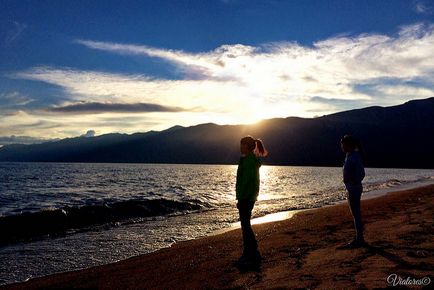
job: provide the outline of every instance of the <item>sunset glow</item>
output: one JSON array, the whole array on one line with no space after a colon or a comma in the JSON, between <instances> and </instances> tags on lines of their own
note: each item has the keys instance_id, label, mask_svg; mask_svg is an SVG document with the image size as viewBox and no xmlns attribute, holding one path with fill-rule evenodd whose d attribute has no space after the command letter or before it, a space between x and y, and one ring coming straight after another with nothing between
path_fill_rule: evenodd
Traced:
<instances>
[{"instance_id":1,"label":"sunset glow","mask_svg":"<svg viewBox=\"0 0 434 290\"><path fill-rule=\"evenodd\" d=\"M13 58L4 58L11 64L2 68L2 81L4 85L0 87L0 136L28 136L34 138L60 138L78 136L91 129L98 135L112 132L129 133L161 130L177 125L188 126L201 123L234 124L248 124L269 118L296 116L308 118L350 109L376 105L387 106L399 104L412 99L428 98L434 95L434 23L425 20L430 15L409 6L408 13L417 16L415 21L393 26L382 32L367 30L353 32L339 26L334 33L313 35L310 41L301 41L292 37L271 39L265 37L250 42L221 40L219 44L198 49L175 46L151 45L152 39L138 37L131 41L104 36L94 37L90 34L55 40L52 44L61 43L71 56L76 52L83 56L71 62L68 57L57 57L63 61L37 60L27 61L25 65L13 65ZM25 32L31 28L15 19L6 26L16 36L7 40L10 45L25 41ZM242 14L247 7L226 3L219 3L221 9L238 8ZM8 50L5 40L2 49L6 55L14 53ZM188 41L190 36L185 35L179 42ZM274 26L268 34L276 33Z\"/></svg>"}]
</instances>

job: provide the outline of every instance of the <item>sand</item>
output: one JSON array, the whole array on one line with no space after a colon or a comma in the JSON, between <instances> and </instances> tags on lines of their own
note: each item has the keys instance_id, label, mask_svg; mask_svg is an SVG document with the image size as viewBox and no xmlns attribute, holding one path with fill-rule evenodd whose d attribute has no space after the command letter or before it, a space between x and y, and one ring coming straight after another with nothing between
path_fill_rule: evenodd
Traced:
<instances>
[{"instance_id":1,"label":"sand","mask_svg":"<svg viewBox=\"0 0 434 290\"><path fill-rule=\"evenodd\" d=\"M175 244L170 248L111 264L78 271L64 273L33 279L27 282L5 286L4 289L48 289L71 288L128 289L327 289L368 289L379 288L404 289L392 285L393 281L398 282L400 278L413 284L431 281L430 285L420 286L414 285L400 286L418 289L433 289L434 259L433 212L434 185L392 193L383 196L362 201L362 212L365 224L365 238L369 247L350 250L337 250L336 247L345 244L353 238L354 233L352 221L347 204L342 204L304 211L296 214L291 219L254 226L263 260L261 268L257 271L242 272L233 265L241 253L241 233L239 229L218 235Z\"/></svg>"}]
</instances>

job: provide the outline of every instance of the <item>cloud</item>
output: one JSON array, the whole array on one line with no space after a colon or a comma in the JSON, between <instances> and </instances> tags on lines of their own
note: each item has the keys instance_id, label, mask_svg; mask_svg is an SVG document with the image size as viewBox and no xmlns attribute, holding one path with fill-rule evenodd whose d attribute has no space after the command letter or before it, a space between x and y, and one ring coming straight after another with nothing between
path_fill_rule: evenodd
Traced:
<instances>
[{"instance_id":1,"label":"cloud","mask_svg":"<svg viewBox=\"0 0 434 290\"><path fill-rule=\"evenodd\" d=\"M67 103L54 104L44 112L32 112L45 120L54 122L62 112L62 120L67 128L61 132L79 132L83 126L89 126L103 133L118 130L144 130L140 123L150 129L165 128L178 124L183 126L206 122L213 122L221 124L246 123L265 118L296 116L307 117L335 112L342 109L374 105L395 105L412 99L434 97L434 24L416 24L400 27L395 34L389 35L378 34L342 35L321 40L307 47L294 42L269 43L258 46L252 46L240 44L220 46L213 50L197 53L150 47L145 45L127 44L89 40L76 40L79 45L113 54L132 55L155 58L170 63L183 73L181 80L159 79L149 75L112 73L61 67L35 67L9 75L10 77L43 82L61 87L66 96ZM143 118L144 122L126 121L131 114ZM97 114L74 119L74 113L81 113ZM111 118L111 123L104 122L102 118ZM152 118L147 117L152 110ZM182 108L201 108L191 110Z\"/></svg>"},{"instance_id":2,"label":"cloud","mask_svg":"<svg viewBox=\"0 0 434 290\"><path fill-rule=\"evenodd\" d=\"M352 89L356 84L367 84L382 78L396 78L407 80L423 77L428 79L434 77L434 24L416 24L408 26L403 26L395 36L375 34L363 34L356 36L340 36L316 42L312 47L305 47L293 42L272 43L257 47L242 45L224 45L210 52L192 54L181 51L159 49L146 46L82 40L77 42L93 49L123 54L132 54L160 58L182 67L185 73L185 81L191 81L189 74L197 75L199 73L204 80L226 83L231 80L240 88L245 88L244 92L250 95L258 95L267 100L286 100L294 96L311 96L320 95L326 98L371 100L375 102L376 97L381 97L382 93L368 95L357 92ZM405 98L419 97L407 95L400 97Z\"/></svg>"},{"instance_id":3,"label":"cloud","mask_svg":"<svg viewBox=\"0 0 434 290\"><path fill-rule=\"evenodd\" d=\"M337 107L341 109L341 110L354 109L354 108L367 105L367 104L366 100L365 102L358 100L346 100L329 98L325 98L318 96L313 96L315 97L311 97L307 100L310 102L317 103L324 105L325 105L325 109L327 110L331 109L329 108L330 106L333 108Z\"/></svg>"},{"instance_id":4,"label":"cloud","mask_svg":"<svg viewBox=\"0 0 434 290\"><path fill-rule=\"evenodd\" d=\"M91 71L82 71L65 68L36 67L32 69L14 74L9 77L40 81L59 86L66 92L71 103L103 103L136 104L141 103L159 105L161 110L167 108L172 111L187 111L195 113L206 112L226 112L236 108L243 108L243 102L247 102L241 88L237 83L229 81L225 82L218 82L211 80L157 80L141 75L125 75ZM128 107L131 111L134 106ZM125 111L127 106L124 106Z\"/></svg>"},{"instance_id":5,"label":"cloud","mask_svg":"<svg viewBox=\"0 0 434 290\"><path fill-rule=\"evenodd\" d=\"M28 136L33 137L38 139L41 134L39 133L44 132L43 136L46 138L58 138L57 129L66 125L63 120L59 120L59 118L46 118L43 116L20 110L14 111L6 111L6 113L2 110L0 110L0 136L8 136L12 135L17 136ZM65 118L66 122L70 121L66 118Z\"/></svg>"},{"instance_id":6,"label":"cloud","mask_svg":"<svg viewBox=\"0 0 434 290\"><path fill-rule=\"evenodd\" d=\"M22 124L20 124L20 127L34 129L51 129L59 127L60 123L46 120L36 120L36 121L28 123Z\"/></svg>"},{"instance_id":7,"label":"cloud","mask_svg":"<svg viewBox=\"0 0 434 290\"><path fill-rule=\"evenodd\" d=\"M415 1L414 2L414 9L417 13L424 14L433 14L434 10L433 3L425 0L417 0Z\"/></svg>"},{"instance_id":8,"label":"cloud","mask_svg":"<svg viewBox=\"0 0 434 290\"><path fill-rule=\"evenodd\" d=\"M16 91L12 91L14 92L0 93L0 104L4 107L12 107L25 106L35 100L31 98Z\"/></svg>"},{"instance_id":9,"label":"cloud","mask_svg":"<svg viewBox=\"0 0 434 290\"><path fill-rule=\"evenodd\" d=\"M94 113L92 114L101 113L105 113L109 112L118 113L135 113L158 112L177 112L188 111L182 108L176 107L172 107L155 104L147 103L109 103L87 102L81 102L60 106L51 107L45 110L49 112L60 113L73 113L75 114L80 113L85 114Z\"/></svg>"},{"instance_id":10,"label":"cloud","mask_svg":"<svg viewBox=\"0 0 434 290\"><path fill-rule=\"evenodd\" d=\"M94 137L96 133L95 130L89 130L84 134L79 137L86 137L84 138Z\"/></svg>"},{"instance_id":11,"label":"cloud","mask_svg":"<svg viewBox=\"0 0 434 290\"><path fill-rule=\"evenodd\" d=\"M27 27L27 25L26 24L15 21L14 20L11 24L11 26L6 34L5 38L3 39L3 43L7 46L11 44L19 38L22 33Z\"/></svg>"},{"instance_id":12,"label":"cloud","mask_svg":"<svg viewBox=\"0 0 434 290\"><path fill-rule=\"evenodd\" d=\"M208 54L195 54L174 50L167 50L140 45L124 44L86 40L76 40L76 43L83 45L89 48L99 50L117 53L123 55L141 55L151 57L159 58L175 64L188 75L192 78L198 79L210 77L209 73L218 68L224 66L224 63L217 57L214 59L210 59ZM234 46L222 46L215 52L222 53L227 49L233 52L228 52L228 57L236 57L236 50L249 50L250 48L240 45L236 45Z\"/></svg>"},{"instance_id":13,"label":"cloud","mask_svg":"<svg viewBox=\"0 0 434 290\"><path fill-rule=\"evenodd\" d=\"M31 144L42 143L50 141L55 141L59 139L44 139L27 136L18 136L12 135L10 136L0 136L0 146L8 145L13 144Z\"/></svg>"}]
</instances>

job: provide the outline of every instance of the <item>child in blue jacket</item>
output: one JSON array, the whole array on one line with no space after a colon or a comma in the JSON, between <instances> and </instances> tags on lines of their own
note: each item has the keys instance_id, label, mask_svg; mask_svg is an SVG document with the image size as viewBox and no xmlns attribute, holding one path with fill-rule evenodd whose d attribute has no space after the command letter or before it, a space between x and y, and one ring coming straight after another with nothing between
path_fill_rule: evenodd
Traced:
<instances>
[{"instance_id":1,"label":"child in blue jacket","mask_svg":"<svg viewBox=\"0 0 434 290\"><path fill-rule=\"evenodd\" d=\"M345 135L341 140L341 149L346 155L345 161L343 167L343 181L347 190L347 198L351 213L353 217L356 235L354 240L345 246L339 248L349 249L363 247L365 244L363 232L363 226L361 214L361 208L360 201L363 190L362 181L365 176L365 172L360 151L361 149L361 144L357 139L350 135Z\"/></svg>"}]
</instances>

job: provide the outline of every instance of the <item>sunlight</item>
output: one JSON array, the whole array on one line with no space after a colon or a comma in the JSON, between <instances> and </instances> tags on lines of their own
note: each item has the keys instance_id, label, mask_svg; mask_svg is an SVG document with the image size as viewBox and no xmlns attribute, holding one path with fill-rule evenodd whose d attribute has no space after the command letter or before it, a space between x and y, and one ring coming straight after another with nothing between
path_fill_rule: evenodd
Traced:
<instances>
[{"instance_id":1,"label":"sunlight","mask_svg":"<svg viewBox=\"0 0 434 290\"><path fill-rule=\"evenodd\" d=\"M272 222L279 221L291 218L295 213L300 212L296 210L293 211L289 211L279 212L271 214L269 214L265 216L257 218L251 220L251 225L267 223Z\"/></svg>"},{"instance_id":2,"label":"sunlight","mask_svg":"<svg viewBox=\"0 0 434 290\"><path fill-rule=\"evenodd\" d=\"M260 167L260 178L261 182L260 187L260 192L258 197L258 201L270 200L273 198L270 194L266 193L268 192L269 184L268 180L270 179L270 166L266 166L264 165Z\"/></svg>"}]
</instances>

